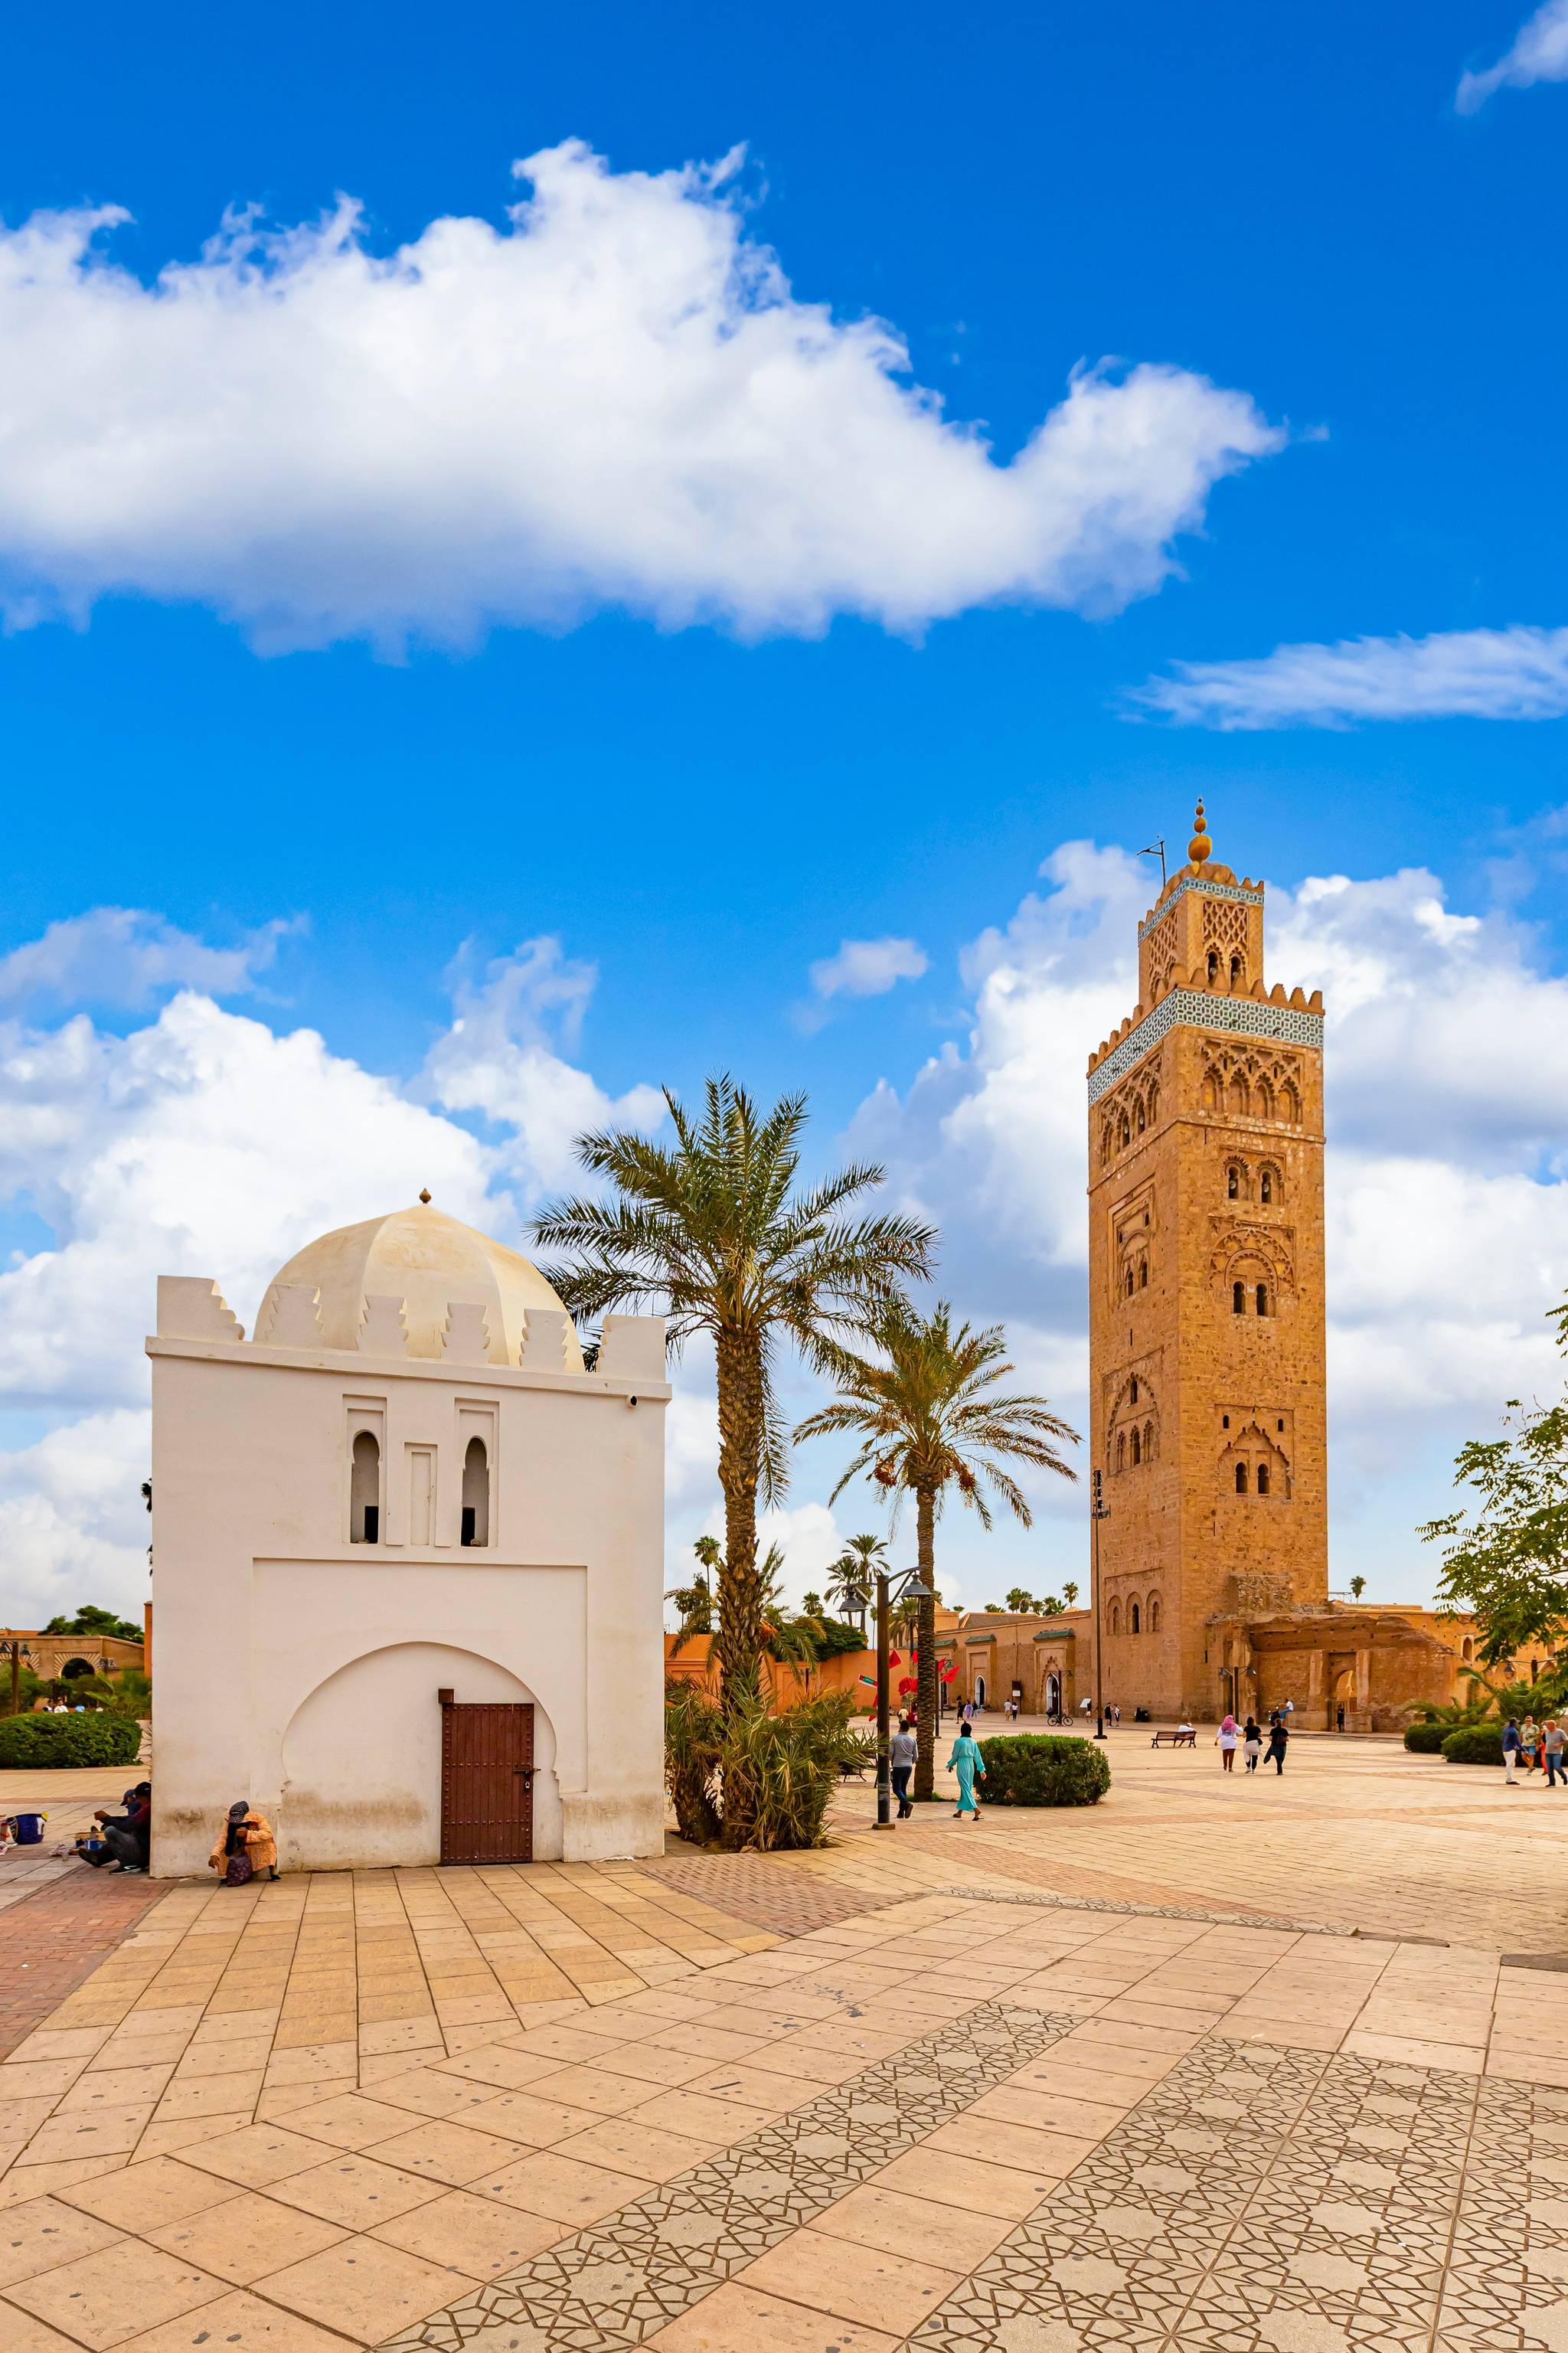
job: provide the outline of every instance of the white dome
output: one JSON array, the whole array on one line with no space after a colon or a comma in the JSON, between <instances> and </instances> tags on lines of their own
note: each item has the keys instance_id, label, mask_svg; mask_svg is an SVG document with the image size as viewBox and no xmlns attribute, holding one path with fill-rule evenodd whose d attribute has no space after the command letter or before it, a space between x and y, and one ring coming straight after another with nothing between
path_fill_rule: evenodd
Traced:
<instances>
[{"instance_id":1,"label":"white dome","mask_svg":"<svg viewBox=\"0 0 1568 2353\"><path fill-rule=\"evenodd\" d=\"M539 1271L525 1257L424 1203L322 1235L301 1250L279 1271L274 1284L318 1292L321 1345L339 1351L357 1349L366 1298L386 1297L403 1302L409 1354L439 1357L451 1304L476 1305L485 1310L497 1360L518 1364L528 1309L564 1312L562 1301ZM566 1328L565 1369L583 1370L580 1346L569 1318Z\"/></svg>"}]
</instances>

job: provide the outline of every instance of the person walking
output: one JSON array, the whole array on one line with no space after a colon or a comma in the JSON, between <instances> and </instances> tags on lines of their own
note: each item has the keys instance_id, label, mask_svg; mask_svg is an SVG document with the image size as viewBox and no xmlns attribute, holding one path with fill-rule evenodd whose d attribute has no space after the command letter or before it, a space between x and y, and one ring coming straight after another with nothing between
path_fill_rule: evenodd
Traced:
<instances>
[{"instance_id":1,"label":"person walking","mask_svg":"<svg viewBox=\"0 0 1568 2353\"><path fill-rule=\"evenodd\" d=\"M1233 1771L1237 1741L1237 1728L1235 1717L1227 1713L1221 1724L1215 1736L1216 1744L1221 1749L1223 1769L1227 1773Z\"/></svg>"},{"instance_id":2,"label":"person walking","mask_svg":"<svg viewBox=\"0 0 1568 2353\"><path fill-rule=\"evenodd\" d=\"M1563 1725L1554 1720L1549 1720L1542 1729L1542 1749L1547 1778L1546 1786L1551 1787L1568 1782L1568 1766L1565 1762L1565 1753L1568 1749L1568 1736Z\"/></svg>"},{"instance_id":3,"label":"person walking","mask_svg":"<svg viewBox=\"0 0 1568 2353\"><path fill-rule=\"evenodd\" d=\"M979 1811L974 1794L975 1777L985 1778L985 1767L979 1749L967 1725L961 1725L948 1763L949 1769L956 1772L959 1787L959 1802L953 1812L955 1820L967 1815L977 1820Z\"/></svg>"},{"instance_id":4,"label":"person walking","mask_svg":"<svg viewBox=\"0 0 1568 2353\"><path fill-rule=\"evenodd\" d=\"M1532 1771L1538 1767L1538 1733L1535 1718L1528 1714L1520 1725L1520 1756L1527 1769Z\"/></svg>"},{"instance_id":5,"label":"person walking","mask_svg":"<svg viewBox=\"0 0 1568 2353\"><path fill-rule=\"evenodd\" d=\"M1521 1730L1517 1722L1511 1717L1505 1723L1501 1736L1501 1746L1506 1786L1518 1786L1516 1771L1521 1746Z\"/></svg>"},{"instance_id":6,"label":"person walking","mask_svg":"<svg viewBox=\"0 0 1568 2353\"><path fill-rule=\"evenodd\" d=\"M1289 1736L1283 1715L1278 1714L1272 1721L1267 1753L1275 1764L1277 1776L1281 1776Z\"/></svg>"},{"instance_id":7,"label":"person walking","mask_svg":"<svg viewBox=\"0 0 1568 2353\"><path fill-rule=\"evenodd\" d=\"M1262 1736L1260 1727L1249 1714L1243 1730L1243 1746L1246 1761L1246 1769L1248 1774L1256 1773L1262 1748Z\"/></svg>"},{"instance_id":8,"label":"person walking","mask_svg":"<svg viewBox=\"0 0 1568 2353\"><path fill-rule=\"evenodd\" d=\"M917 1736L907 1715L900 1717L899 1727L889 1744L890 1779L893 1790L898 1799L898 1820L911 1818L914 1810L909 1796L909 1787L918 1751Z\"/></svg>"},{"instance_id":9,"label":"person walking","mask_svg":"<svg viewBox=\"0 0 1568 2353\"><path fill-rule=\"evenodd\" d=\"M1336 1715L1336 1728L1339 1733L1343 1734L1345 1727L1345 1709L1342 1703L1337 1706Z\"/></svg>"}]
</instances>

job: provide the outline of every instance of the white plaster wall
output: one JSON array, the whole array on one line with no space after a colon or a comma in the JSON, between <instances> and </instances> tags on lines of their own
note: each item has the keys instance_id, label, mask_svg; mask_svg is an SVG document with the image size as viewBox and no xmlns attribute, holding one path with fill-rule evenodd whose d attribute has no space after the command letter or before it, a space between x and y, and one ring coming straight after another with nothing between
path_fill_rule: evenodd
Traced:
<instances>
[{"instance_id":1,"label":"white plaster wall","mask_svg":"<svg viewBox=\"0 0 1568 2353\"><path fill-rule=\"evenodd\" d=\"M436 1665L436 1648L469 1653L474 1672L532 1694L552 1739L558 1826L536 1817L536 1852L584 1860L662 1851L663 1388L652 1383L614 1385L591 1376L495 1376L489 1367L169 1341L149 1343L153 1360L153 1872L162 1877L203 1872L225 1807L241 1795L278 1817L286 1853L297 1865L432 1860L425 1813L368 1846L361 1782L385 1796L393 1748L412 1743L404 1794L419 1787L413 1750L439 1733L434 1691L462 1678ZM348 1399L374 1399L384 1414L383 1544L348 1542ZM491 1546L459 1546L461 1404L493 1405L497 1430ZM437 1462L435 1542L411 1546L405 1472L408 1444L433 1447ZM310 1695L335 1676L337 1726L329 1738ZM313 1797L301 1808L288 1788L308 1754ZM336 1775L344 1820L333 1829L320 1807ZM297 1753L289 1727L300 1719L310 1742Z\"/></svg>"},{"instance_id":2,"label":"white plaster wall","mask_svg":"<svg viewBox=\"0 0 1568 2353\"><path fill-rule=\"evenodd\" d=\"M439 1862L442 1731L437 1689L450 1687L458 1703L534 1703L533 1851L536 1861L561 1858L562 1814L552 1727L534 1692L493 1662L469 1651L435 1643L408 1641L362 1655L322 1681L294 1713L281 1743L282 1778L277 1810L280 1868L298 1867L306 1856L317 1867L368 1866L386 1862L435 1864Z\"/></svg>"}]
</instances>

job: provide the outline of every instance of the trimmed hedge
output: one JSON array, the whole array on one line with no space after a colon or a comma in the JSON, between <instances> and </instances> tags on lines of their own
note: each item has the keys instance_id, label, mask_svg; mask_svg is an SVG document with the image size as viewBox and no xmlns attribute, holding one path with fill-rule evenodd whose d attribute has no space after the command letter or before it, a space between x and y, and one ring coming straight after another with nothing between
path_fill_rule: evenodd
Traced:
<instances>
[{"instance_id":1,"label":"trimmed hedge","mask_svg":"<svg viewBox=\"0 0 1568 2353\"><path fill-rule=\"evenodd\" d=\"M1419 1754L1436 1754L1443 1750L1444 1743L1454 1728L1449 1724L1423 1722L1410 1725L1404 1734L1404 1746L1407 1751Z\"/></svg>"},{"instance_id":2,"label":"trimmed hedge","mask_svg":"<svg viewBox=\"0 0 1568 2353\"><path fill-rule=\"evenodd\" d=\"M137 1722L101 1712L76 1715L31 1714L0 1718L0 1767L37 1769L133 1764L140 1754L142 1729Z\"/></svg>"},{"instance_id":3,"label":"trimmed hedge","mask_svg":"<svg viewBox=\"0 0 1568 2353\"><path fill-rule=\"evenodd\" d=\"M1015 1735L991 1737L978 1743L986 1775L976 1788L982 1803L1043 1807L1088 1805L1097 1802L1110 1784L1108 1757L1092 1740L1071 1736Z\"/></svg>"},{"instance_id":4,"label":"trimmed hedge","mask_svg":"<svg viewBox=\"0 0 1568 2353\"><path fill-rule=\"evenodd\" d=\"M1458 1763L1499 1766L1502 1765L1501 1728L1496 1722L1464 1727L1449 1734L1441 1743L1441 1752L1447 1761Z\"/></svg>"}]
</instances>

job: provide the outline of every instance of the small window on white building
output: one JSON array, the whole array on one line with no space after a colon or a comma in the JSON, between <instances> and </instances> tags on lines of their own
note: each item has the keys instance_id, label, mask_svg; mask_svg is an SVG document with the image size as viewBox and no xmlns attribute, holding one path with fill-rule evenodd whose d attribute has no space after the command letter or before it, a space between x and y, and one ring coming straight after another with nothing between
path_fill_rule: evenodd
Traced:
<instances>
[{"instance_id":1,"label":"small window on white building","mask_svg":"<svg viewBox=\"0 0 1568 2353\"><path fill-rule=\"evenodd\" d=\"M469 1440L464 1457L462 1484L460 1540L462 1546L484 1546L489 1544L489 1465L485 1441L477 1435Z\"/></svg>"},{"instance_id":2,"label":"small window on white building","mask_svg":"<svg viewBox=\"0 0 1568 2353\"><path fill-rule=\"evenodd\" d=\"M351 1542L374 1544L380 1541L380 1484L381 1459L379 1443L374 1433L361 1429L353 1438L352 1449L351 1495Z\"/></svg>"}]
</instances>

